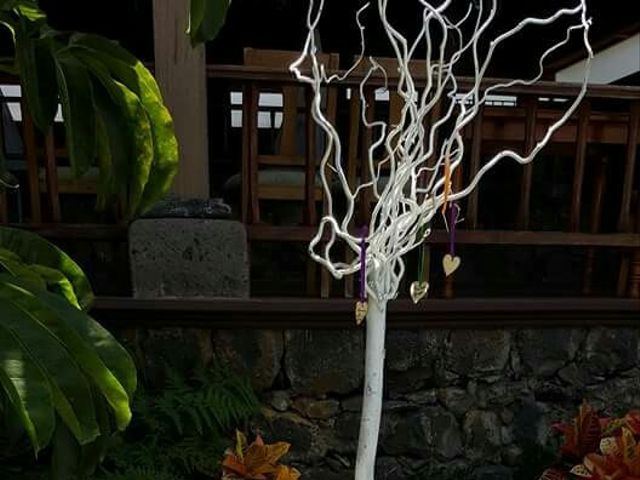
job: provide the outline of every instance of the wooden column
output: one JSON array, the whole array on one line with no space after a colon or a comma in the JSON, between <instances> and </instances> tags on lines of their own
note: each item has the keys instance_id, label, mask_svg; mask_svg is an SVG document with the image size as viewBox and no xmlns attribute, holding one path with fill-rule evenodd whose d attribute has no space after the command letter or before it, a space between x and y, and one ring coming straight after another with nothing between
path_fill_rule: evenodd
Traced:
<instances>
[{"instance_id":1,"label":"wooden column","mask_svg":"<svg viewBox=\"0 0 640 480\"><path fill-rule=\"evenodd\" d=\"M182 196L194 198L209 198L209 170L205 49L203 45L192 48L189 36L185 33L188 25L189 0L153 0L154 43L155 59L155 74L167 105L173 117L180 148L180 160L178 173L173 185L173 191Z\"/></svg>"}]
</instances>

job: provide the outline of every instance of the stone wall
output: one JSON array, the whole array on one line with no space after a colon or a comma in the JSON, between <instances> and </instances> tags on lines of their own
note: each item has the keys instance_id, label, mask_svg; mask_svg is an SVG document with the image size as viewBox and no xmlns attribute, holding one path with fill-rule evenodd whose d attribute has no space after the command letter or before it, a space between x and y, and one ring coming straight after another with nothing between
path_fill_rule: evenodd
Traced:
<instances>
[{"instance_id":1,"label":"stone wall","mask_svg":"<svg viewBox=\"0 0 640 480\"><path fill-rule=\"evenodd\" d=\"M638 329L525 330L456 330L390 331L387 340L386 392L379 455L378 478L398 480L413 478L435 480L457 479L524 480L537 477L554 446L550 423L571 417L584 397L603 413L616 414L640 405L639 344ZM208 362L215 358L250 376L265 405L265 419L257 426L268 440L288 440L293 446L289 460L301 469L308 480L351 480L357 438L363 369L363 330L299 330L277 331L245 330L208 331L171 329L139 332L137 350L145 361L145 373L151 378L161 374L160 365L166 360L187 370L196 362Z\"/></svg>"}]
</instances>

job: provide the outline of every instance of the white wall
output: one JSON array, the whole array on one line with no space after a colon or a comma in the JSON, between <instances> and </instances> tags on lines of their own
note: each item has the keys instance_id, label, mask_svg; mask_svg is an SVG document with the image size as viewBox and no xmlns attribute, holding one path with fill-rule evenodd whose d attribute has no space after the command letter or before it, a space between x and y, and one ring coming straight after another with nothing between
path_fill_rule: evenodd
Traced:
<instances>
[{"instance_id":1,"label":"white wall","mask_svg":"<svg viewBox=\"0 0 640 480\"><path fill-rule=\"evenodd\" d=\"M640 32L638 34L616 44L596 54L593 60L590 79L590 83L595 84L609 84L633 74L640 72ZM555 79L559 82L581 82L583 79L584 65L585 61L581 61L557 72Z\"/></svg>"}]
</instances>

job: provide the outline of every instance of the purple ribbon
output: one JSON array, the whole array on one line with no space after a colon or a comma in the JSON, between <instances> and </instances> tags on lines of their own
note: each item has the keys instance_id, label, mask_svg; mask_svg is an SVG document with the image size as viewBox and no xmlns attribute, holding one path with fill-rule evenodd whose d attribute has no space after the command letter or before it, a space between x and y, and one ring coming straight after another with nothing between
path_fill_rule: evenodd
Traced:
<instances>
[{"instance_id":1,"label":"purple ribbon","mask_svg":"<svg viewBox=\"0 0 640 480\"><path fill-rule=\"evenodd\" d=\"M368 230L368 226L363 226L360 230L361 241L360 244L361 251L360 252L360 301L363 302L366 300L366 255Z\"/></svg>"},{"instance_id":2,"label":"purple ribbon","mask_svg":"<svg viewBox=\"0 0 640 480\"><path fill-rule=\"evenodd\" d=\"M457 219L459 212L459 208L457 204L450 204L449 207L449 252L452 257L456 256L455 255L455 245L456 225Z\"/></svg>"}]
</instances>

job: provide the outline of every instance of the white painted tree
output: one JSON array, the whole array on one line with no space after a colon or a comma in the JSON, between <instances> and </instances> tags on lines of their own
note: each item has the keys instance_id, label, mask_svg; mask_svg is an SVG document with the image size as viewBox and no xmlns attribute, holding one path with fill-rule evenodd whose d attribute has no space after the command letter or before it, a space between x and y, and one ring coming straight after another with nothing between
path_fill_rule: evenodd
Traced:
<instances>
[{"instance_id":1,"label":"white painted tree","mask_svg":"<svg viewBox=\"0 0 640 480\"><path fill-rule=\"evenodd\" d=\"M420 246L429 235L432 220L442 212L457 210L456 202L468 196L485 174L505 158L523 165L531 162L575 112L586 92L590 61L593 55L588 38L590 23L585 0L568 0L572 4L547 16L525 18L500 34L495 34L495 19L499 9L498 0L424 0L404 1L406 8L417 8L424 22L417 36L409 38L391 24L387 15L389 0L377 0L366 4L357 12L356 21L361 33L362 53L351 69L340 74L329 74L317 56L316 31L323 13L324 0L310 0L307 22L308 33L302 54L290 67L297 79L314 89L313 118L326 134L326 150L319 167L326 203L326 212L309 247L310 256L338 279L359 272L366 286L356 308L366 319L365 383L355 476L356 480L373 480L381 416L387 303L396 297L405 270L404 255ZM465 161L464 131L492 95L509 87L533 85L542 78L545 59L572 41L578 41L584 47L587 60L584 79L575 98L565 101L566 108L549 127L531 151L522 153L504 149L487 160L465 186L456 191L451 190L451 176ZM327 85L340 83L355 75L361 79L359 91L363 125L372 131L373 141L367 155L369 181L355 185L349 183L343 156L342 140L335 126L328 121L321 108ZM532 78L503 81L485 85L483 81L497 49L518 34L530 34L529 30L561 23L566 28L564 37L543 50L537 61L537 72ZM367 121L366 86L375 75L396 76L394 91L404 100L400 121L392 126L380 121ZM367 33L361 18L369 10L376 10L397 61L397 72L388 72L373 58L364 58ZM361 230L354 229L355 206L367 190L373 199L373 209ZM414 282L411 292L415 302L426 293L428 285ZM352 262L338 258L344 250L336 249L337 243L343 243L355 258ZM416 80L414 60L426 61L421 83ZM460 72L463 61L472 66L471 78L463 81ZM455 257L448 257L444 266L448 273L457 266ZM456 17L454 6L459 8L462 2L467 13ZM453 229L457 218L451 216L447 224ZM345 201L336 202L336 188Z\"/></svg>"}]
</instances>

